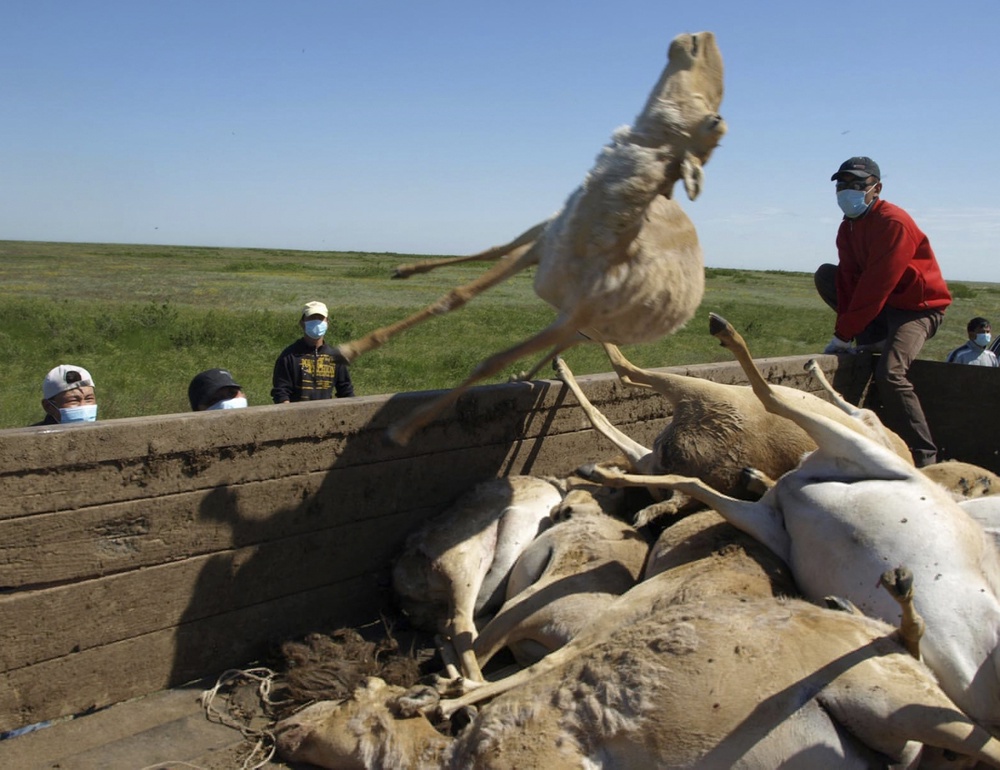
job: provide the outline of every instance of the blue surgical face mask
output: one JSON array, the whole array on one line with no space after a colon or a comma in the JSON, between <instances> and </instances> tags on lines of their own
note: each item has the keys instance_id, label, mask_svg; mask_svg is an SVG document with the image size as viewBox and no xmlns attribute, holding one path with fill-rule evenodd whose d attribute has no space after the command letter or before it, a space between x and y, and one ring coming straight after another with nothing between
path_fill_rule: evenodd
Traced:
<instances>
[{"instance_id":1,"label":"blue surgical face mask","mask_svg":"<svg viewBox=\"0 0 1000 770\"><path fill-rule=\"evenodd\" d=\"M328 329L328 323L324 320L312 320L305 322L305 332L307 336L313 339L322 339Z\"/></svg>"},{"instance_id":2,"label":"blue surgical face mask","mask_svg":"<svg viewBox=\"0 0 1000 770\"><path fill-rule=\"evenodd\" d=\"M838 205L846 216L852 219L861 216L868 208L870 204L865 202L865 198L868 191L863 191L847 189L836 192Z\"/></svg>"},{"instance_id":3,"label":"blue surgical face mask","mask_svg":"<svg viewBox=\"0 0 1000 770\"><path fill-rule=\"evenodd\" d=\"M86 404L84 405L59 409L60 417L60 424L79 422L85 422L96 421L98 408L96 404Z\"/></svg>"},{"instance_id":4,"label":"blue surgical face mask","mask_svg":"<svg viewBox=\"0 0 1000 770\"><path fill-rule=\"evenodd\" d=\"M220 410L246 408L248 404L246 397L237 397L219 401L209 407L204 411Z\"/></svg>"},{"instance_id":5,"label":"blue surgical face mask","mask_svg":"<svg viewBox=\"0 0 1000 770\"><path fill-rule=\"evenodd\" d=\"M991 333L978 333L975 338L975 343L980 347L985 348L990 344L991 340Z\"/></svg>"}]
</instances>

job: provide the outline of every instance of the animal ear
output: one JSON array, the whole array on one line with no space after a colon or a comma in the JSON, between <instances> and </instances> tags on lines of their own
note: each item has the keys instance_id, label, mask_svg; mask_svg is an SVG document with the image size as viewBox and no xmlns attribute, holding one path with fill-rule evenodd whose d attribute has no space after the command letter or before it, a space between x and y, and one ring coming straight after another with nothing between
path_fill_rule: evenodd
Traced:
<instances>
[{"instance_id":1,"label":"animal ear","mask_svg":"<svg viewBox=\"0 0 1000 770\"><path fill-rule=\"evenodd\" d=\"M700 193L704 178L704 174L701 161L690 152L686 152L683 160L681 164L681 171L685 189L689 200L694 201Z\"/></svg>"},{"instance_id":2,"label":"animal ear","mask_svg":"<svg viewBox=\"0 0 1000 770\"><path fill-rule=\"evenodd\" d=\"M279 732L278 742L282 752L290 755L296 753L310 733L311 729L302 724L296 724L286 727Z\"/></svg>"}]
</instances>

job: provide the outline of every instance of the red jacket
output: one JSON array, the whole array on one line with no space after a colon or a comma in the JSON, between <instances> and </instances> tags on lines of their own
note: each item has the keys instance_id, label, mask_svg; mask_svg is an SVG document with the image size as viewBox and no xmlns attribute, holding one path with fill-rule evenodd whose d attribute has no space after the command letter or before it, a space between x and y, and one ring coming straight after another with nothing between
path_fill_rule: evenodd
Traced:
<instances>
[{"instance_id":1,"label":"red jacket","mask_svg":"<svg viewBox=\"0 0 1000 770\"><path fill-rule=\"evenodd\" d=\"M863 216L854 220L845 217L839 228L836 241L839 257L839 268L837 272L838 314L835 332L840 339L851 340L867 327L886 306L906 310L943 310L950 305L952 299L929 241L907 212L893 204L877 199Z\"/></svg>"}]
</instances>

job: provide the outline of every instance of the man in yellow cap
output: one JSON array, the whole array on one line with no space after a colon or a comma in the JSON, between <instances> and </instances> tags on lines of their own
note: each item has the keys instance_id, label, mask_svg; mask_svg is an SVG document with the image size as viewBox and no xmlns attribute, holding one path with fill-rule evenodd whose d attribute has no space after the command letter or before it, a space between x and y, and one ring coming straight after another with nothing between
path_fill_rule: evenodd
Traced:
<instances>
[{"instance_id":1,"label":"man in yellow cap","mask_svg":"<svg viewBox=\"0 0 1000 770\"><path fill-rule=\"evenodd\" d=\"M299 323L303 336L283 350L274 366L271 396L275 404L328 399L354 396L354 390L347 364L336 359L333 348L323 342L328 328L328 308L323 302L310 301L303 306Z\"/></svg>"}]
</instances>

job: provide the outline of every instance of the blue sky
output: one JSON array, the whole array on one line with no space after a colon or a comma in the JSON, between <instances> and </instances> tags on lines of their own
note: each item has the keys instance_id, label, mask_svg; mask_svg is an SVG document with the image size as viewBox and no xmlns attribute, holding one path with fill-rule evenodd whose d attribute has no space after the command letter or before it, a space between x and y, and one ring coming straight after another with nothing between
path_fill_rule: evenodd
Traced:
<instances>
[{"instance_id":1,"label":"blue sky","mask_svg":"<svg viewBox=\"0 0 1000 770\"><path fill-rule=\"evenodd\" d=\"M1000 140L999 4L995 0L841 3L641 0L547 0L385 2L378 0L174 0L170 2L32 0L5 7L0 64L0 239L80 241L443 254L470 253L507 240L556 211L585 174L616 126L632 122L665 63L667 45L678 32L714 31L726 63L726 94L721 109L730 130L707 167L702 198L683 204L698 227L709 267L811 270L822 261L835 261L833 239L840 216L829 176L849 155L870 154L883 168L884 197L907 208L929 236L948 279L1000 281Z\"/></svg>"}]
</instances>

